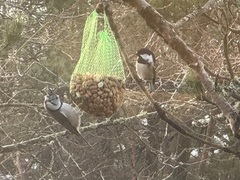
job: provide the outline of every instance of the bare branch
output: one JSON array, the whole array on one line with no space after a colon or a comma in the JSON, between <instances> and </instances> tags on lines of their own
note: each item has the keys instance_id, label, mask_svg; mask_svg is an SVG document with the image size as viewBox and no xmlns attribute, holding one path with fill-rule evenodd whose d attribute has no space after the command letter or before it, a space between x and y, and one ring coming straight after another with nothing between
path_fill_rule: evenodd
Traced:
<instances>
[{"instance_id":1,"label":"bare branch","mask_svg":"<svg viewBox=\"0 0 240 180\"><path fill-rule=\"evenodd\" d=\"M164 39L164 41L176 51L182 59L186 63L193 69L198 76L200 81L215 104L217 104L219 108L227 118L230 124L233 133L235 137L239 138L240 137L234 126L235 122L237 118L233 116L234 111L230 104L221 96L216 92L212 81L209 76L205 70L203 62L205 59L201 56L196 53L192 48L190 48L176 32L172 24L165 19L162 15L149 5L146 1L142 0L126 0L124 1L130 4L137 9L138 13L143 17L149 27L153 29L156 33ZM164 115L164 112L160 113Z\"/></svg>"},{"instance_id":2,"label":"bare branch","mask_svg":"<svg viewBox=\"0 0 240 180\"><path fill-rule=\"evenodd\" d=\"M192 21L203 14L204 14L213 9L217 6L223 2L221 1L219 2L215 0L209 0L205 5L195 10L191 13L182 18L175 23L174 26L175 28L179 28L181 26L185 23L189 21Z\"/></svg>"},{"instance_id":3,"label":"bare branch","mask_svg":"<svg viewBox=\"0 0 240 180\"><path fill-rule=\"evenodd\" d=\"M36 144L39 143L50 141L54 139L58 136L62 135L66 132L64 131L61 132L52 134L44 136L39 136L35 138L24 141L19 142L14 144L4 145L5 146L0 146L0 152L1 154L6 153L17 151L21 149L25 149L26 148L30 145Z\"/></svg>"},{"instance_id":4,"label":"bare branch","mask_svg":"<svg viewBox=\"0 0 240 180\"><path fill-rule=\"evenodd\" d=\"M229 27L229 30L236 34L240 34L240 29L236 29L236 28Z\"/></svg>"},{"instance_id":5,"label":"bare branch","mask_svg":"<svg viewBox=\"0 0 240 180\"><path fill-rule=\"evenodd\" d=\"M40 104L36 104L22 103L2 103L4 104L0 104L0 108L13 107L25 107L32 108L36 107L43 108L43 106L38 105Z\"/></svg>"},{"instance_id":6,"label":"bare branch","mask_svg":"<svg viewBox=\"0 0 240 180\"><path fill-rule=\"evenodd\" d=\"M221 79L229 81L232 80L230 78L222 76L213 72L206 66L204 66L205 71L210 75L219 79Z\"/></svg>"},{"instance_id":7,"label":"bare branch","mask_svg":"<svg viewBox=\"0 0 240 180\"><path fill-rule=\"evenodd\" d=\"M221 24L216 20L214 19L207 15L208 14L203 13L203 16L207 18L214 23L218 25Z\"/></svg>"},{"instance_id":8,"label":"bare branch","mask_svg":"<svg viewBox=\"0 0 240 180\"><path fill-rule=\"evenodd\" d=\"M24 149L31 145L37 144L50 141L56 139L56 137L58 137L63 135L67 132L66 131L62 131L57 133L47 135L45 136L38 136L38 137L12 144L1 146L0 147L0 152L1 154L16 151L22 149ZM111 121L109 120L104 121L100 123L93 124L88 126L81 127L80 130L82 132L90 131L95 130L99 128L111 126L115 125L119 125L124 124L131 121L135 119L139 119L146 118L150 116L156 115L156 112L151 112L153 113L147 113L139 114L139 115L127 118L122 118Z\"/></svg>"},{"instance_id":9,"label":"bare branch","mask_svg":"<svg viewBox=\"0 0 240 180\"><path fill-rule=\"evenodd\" d=\"M228 34L225 34L223 41L224 47L224 54L226 61L228 69L228 71L232 80L234 79L234 75L231 63L229 58L228 45Z\"/></svg>"}]
</instances>

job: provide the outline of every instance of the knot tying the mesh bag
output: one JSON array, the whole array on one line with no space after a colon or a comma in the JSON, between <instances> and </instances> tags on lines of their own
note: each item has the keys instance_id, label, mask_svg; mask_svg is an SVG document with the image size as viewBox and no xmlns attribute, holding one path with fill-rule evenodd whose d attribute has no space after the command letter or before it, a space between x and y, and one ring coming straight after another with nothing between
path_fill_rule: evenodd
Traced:
<instances>
[{"instance_id":1,"label":"knot tying the mesh bag","mask_svg":"<svg viewBox=\"0 0 240 180\"><path fill-rule=\"evenodd\" d=\"M74 100L81 109L90 114L100 117L109 117L116 112L121 105L123 101L123 94L124 90L123 85L125 77L123 65L117 42L112 31L107 17L105 13L101 16L94 10L87 19L84 29L82 41L81 53L80 58L73 72L70 83L70 92L72 95Z\"/></svg>"}]
</instances>

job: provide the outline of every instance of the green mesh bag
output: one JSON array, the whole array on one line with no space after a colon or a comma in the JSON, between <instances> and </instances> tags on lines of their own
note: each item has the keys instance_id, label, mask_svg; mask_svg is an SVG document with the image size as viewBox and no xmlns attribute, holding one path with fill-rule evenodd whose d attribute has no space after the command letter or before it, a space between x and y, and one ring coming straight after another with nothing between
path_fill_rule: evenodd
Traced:
<instances>
[{"instance_id":1,"label":"green mesh bag","mask_svg":"<svg viewBox=\"0 0 240 180\"><path fill-rule=\"evenodd\" d=\"M70 83L70 92L75 102L81 109L90 114L100 117L109 117L114 114L121 105L123 101L123 95L124 89L123 82L125 79L124 68L118 46L117 42L112 31L107 17L105 13L101 16L94 10L87 19L84 30L83 34L81 52L80 58L73 72Z\"/></svg>"},{"instance_id":2,"label":"green mesh bag","mask_svg":"<svg viewBox=\"0 0 240 180\"><path fill-rule=\"evenodd\" d=\"M119 50L119 48L113 33L111 30L108 20L104 12L103 17L104 23L103 30L98 31L98 26L101 20L98 14L95 9L90 15L87 19L84 30L83 35L81 51L81 55L79 60L73 72L73 76L76 74L84 74L103 75L107 75L117 77L121 79L125 79L124 68Z\"/></svg>"}]
</instances>

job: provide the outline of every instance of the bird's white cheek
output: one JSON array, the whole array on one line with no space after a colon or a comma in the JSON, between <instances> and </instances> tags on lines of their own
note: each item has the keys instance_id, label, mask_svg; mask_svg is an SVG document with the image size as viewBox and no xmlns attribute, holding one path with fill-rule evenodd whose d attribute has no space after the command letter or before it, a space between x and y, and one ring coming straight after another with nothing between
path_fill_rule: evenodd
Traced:
<instances>
[{"instance_id":1,"label":"bird's white cheek","mask_svg":"<svg viewBox=\"0 0 240 180\"><path fill-rule=\"evenodd\" d=\"M146 61L149 63L153 63L153 56L148 54L141 54L140 56Z\"/></svg>"},{"instance_id":2,"label":"bird's white cheek","mask_svg":"<svg viewBox=\"0 0 240 180\"><path fill-rule=\"evenodd\" d=\"M153 63L153 56L151 55L149 55L148 60L149 63Z\"/></svg>"},{"instance_id":3,"label":"bird's white cheek","mask_svg":"<svg viewBox=\"0 0 240 180\"><path fill-rule=\"evenodd\" d=\"M58 108L56 106L49 102L45 102L47 108L49 108L51 110L56 110Z\"/></svg>"}]
</instances>

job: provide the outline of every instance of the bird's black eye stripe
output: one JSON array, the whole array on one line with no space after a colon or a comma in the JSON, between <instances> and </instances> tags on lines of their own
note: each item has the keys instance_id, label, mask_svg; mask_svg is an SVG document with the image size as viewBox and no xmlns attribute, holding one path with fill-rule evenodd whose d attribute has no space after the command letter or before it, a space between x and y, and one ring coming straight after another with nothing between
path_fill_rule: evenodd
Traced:
<instances>
[{"instance_id":1,"label":"bird's black eye stripe","mask_svg":"<svg viewBox=\"0 0 240 180\"><path fill-rule=\"evenodd\" d=\"M49 97L49 101L55 100L59 98L55 95L54 96L52 95L47 96Z\"/></svg>"}]
</instances>

